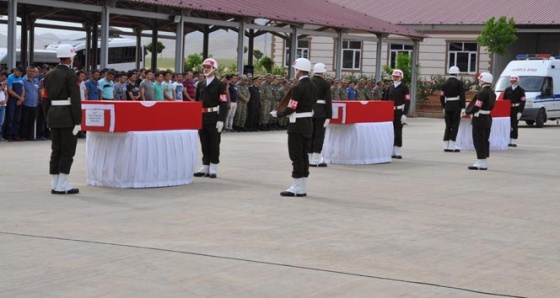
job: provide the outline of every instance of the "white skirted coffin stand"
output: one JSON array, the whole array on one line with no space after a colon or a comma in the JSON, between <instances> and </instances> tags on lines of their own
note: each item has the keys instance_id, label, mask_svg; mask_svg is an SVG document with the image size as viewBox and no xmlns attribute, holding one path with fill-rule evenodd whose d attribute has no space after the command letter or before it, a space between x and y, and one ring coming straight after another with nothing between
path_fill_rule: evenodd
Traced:
<instances>
[{"instance_id":1,"label":"white skirted coffin stand","mask_svg":"<svg viewBox=\"0 0 560 298\"><path fill-rule=\"evenodd\" d=\"M393 122L374 122L372 123L361 123L341 125L334 124L327 127L323 149L323 158L326 163L335 164L350 164L354 165L363 164L387 163L391 161L394 137L393 126Z\"/></svg>"},{"instance_id":2,"label":"white skirted coffin stand","mask_svg":"<svg viewBox=\"0 0 560 298\"><path fill-rule=\"evenodd\" d=\"M172 186L192 183L193 175L197 160L198 150L198 137L197 130L169 130L167 131L136 131L123 133L87 132L86 145L87 167L87 184L95 186L121 188L139 188Z\"/></svg>"},{"instance_id":3,"label":"white skirted coffin stand","mask_svg":"<svg viewBox=\"0 0 560 298\"><path fill-rule=\"evenodd\" d=\"M507 150L510 138L510 117L493 117L493 118L490 136L490 151L496 151ZM472 137L472 127L470 118L462 118L460 124L456 141L456 145L460 150L473 151L475 150Z\"/></svg>"}]
</instances>

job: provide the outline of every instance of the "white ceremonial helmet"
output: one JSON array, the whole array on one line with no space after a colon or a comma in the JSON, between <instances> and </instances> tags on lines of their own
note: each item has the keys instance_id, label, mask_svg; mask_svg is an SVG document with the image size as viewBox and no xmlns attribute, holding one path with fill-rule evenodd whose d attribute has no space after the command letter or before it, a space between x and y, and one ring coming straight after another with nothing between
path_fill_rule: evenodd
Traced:
<instances>
[{"instance_id":1,"label":"white ceremonial helmet","mask_svg":"<svg viewBox=\"0 0 560 298\"><path fill-rule=\"evenodd\" d=\"M394 69L392 73L392 76L397 76L402 78L403 76L403 71L399 69Z\"/></svg>"},{"instance_id":2,"label":"white ceremonial helmet","mask_svg":"<svg viewBox=\"0 0 560 298\"><path fill-rule=\"evenodd\" d=\"M453 66L449 68L448 73L451 74L459 74L460 72L460 71L459 67L455 66Z\"/></svg>"},{"instance_id":3,"label":"white ceremonial helmet","mask_svg":"<svg viewBox=\"0 0 560 298\"><path fill-rule=\"evenodd\" d=\"M202 64L203 66L206 65L213 67L215 69L219 68L218 67L218 64L216 60L211 58L208 58L204 60Z\"/></svg>"},{"instance_id":4,"label":"white ceremonial helmet","mask_svg":"<svg viewBox=\"0 0 560 298\"><path fill-rule=\"evenodd\" d=\"M73 58L76 54L76 52L73 46L68 44L62 44L58 47L56 55L58 59L59 58Z\"/></svg>"},{"instance_id":5,"label":"white ceremonial helmet","mask_svg":"<svg viewBox=\"0 0 560 298\"><path fill-rule=\"evenodd\" d=\"M305 58L298 58L293 62L292 67L298 70L309 72L311 71L311 61Z\"/></svg>"},{"instance_id":6,"label":"white ceremonial helmet","mask_svg":"<svg viewBox=\"0 0 560 298\"><path fill-rule=\"evenodd\" d=\"M326 67L324 63L317 63L314 65L313 72L316 73L325 73L327 71Z\"/></svg>"},{"instance_id":7,"label":"white ceremonial helmet","mask_svg":"<svg viewBox=\"0 0 560 298\"><path fill-rule=\"evenodd\" d=\"M480 74L478 78L479 80L480 81L484 83L492 84L493 79L493 75L487 72L484 72Z\"/></svg>"}]
</instances>

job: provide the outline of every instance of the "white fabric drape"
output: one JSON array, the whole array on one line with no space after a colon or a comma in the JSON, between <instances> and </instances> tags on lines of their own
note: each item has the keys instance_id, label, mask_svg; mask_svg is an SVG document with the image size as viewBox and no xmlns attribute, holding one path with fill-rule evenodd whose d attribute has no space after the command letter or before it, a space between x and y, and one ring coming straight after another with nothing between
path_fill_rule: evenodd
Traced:
<instances>
[{"instance_id":1,"label":"white fabric drape","mask_svg":"<svg viewBox=\"0 0 560 298\"><path fill-rule=\"evenodd\" d=\"M392 122L376 122L374 123L361 123L344 125L332 124L327 127L323 149L323 158L326 163L337 164L370 164L391 162L394 137Z\"/></svg>"},{"instance_id":2,"label":"white fabric drape","mask_svg":"<svg viewBox=\"0 0 560 298\"><path fill-rule=\"evenodd\" d=\"M89 185L106 187L123 188L139 188L171 186L188 184L192 183L194 168L197 162L198 154L198 135L197 130L170 130L168 131L150 131L119 133L87 132L86 144L87 168L87 181Z\"/></svg>"},{"instance_id":3,"label":"white fabric drape","mask_svg":"<svg viewBox=\"0 0 560 298\"><path fill-rule=\"evenodd\" d=\"M508 148L510 133L510 117L494 117L492 123L490 141L490 150L493 151L507 150ZM460 124L456 141L456 145L459 149L469 151L475 151L472 138L472 127L470 118L462 118Z\"/></svg>"}]
</instances>

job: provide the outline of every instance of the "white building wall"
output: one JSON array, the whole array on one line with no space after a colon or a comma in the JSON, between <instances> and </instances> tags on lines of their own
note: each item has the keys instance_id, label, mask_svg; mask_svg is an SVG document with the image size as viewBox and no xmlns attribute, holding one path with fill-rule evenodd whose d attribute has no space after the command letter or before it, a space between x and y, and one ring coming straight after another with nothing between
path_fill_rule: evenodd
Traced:
<instances>
[{"instance_id":1,"label":"white building wall","mask_svg":"<svg viewBox=\"0 0 560 298\"><path fill-rule=\"evenodd\" d=\"M423 79L429 79L433 76L445 76L448 68L447 57L447 46L448 42L475 42L479 34L469 33L422 32L428 36L420 44L419 54L420 76ZM326 64L328 70L332 70L332 75L334 75L334 59L335 43L333 38L327 37L310 37L310 59L313 63L322 62ZM372 78L375 74L376 64L376 42L364 41L362 45L361 70L342 70L342 76L351 75L358 76L362 74ZM491 59L485 47L479 47L478 58L478 72L491 71ZM284 50L284 40L277 37L272 40L274 49L280 49L280 51L273 52L273 59L277 65L281 65L283 59L282 54ZM389 49L388 45L385 41L382 47L382 65L389 65ZM465 76L471 76L474 74L462 74ZM391 37L391 41L396 40ZM409 41L403 40L404 41L410 43Z\"/></svg>"}]
</instances>

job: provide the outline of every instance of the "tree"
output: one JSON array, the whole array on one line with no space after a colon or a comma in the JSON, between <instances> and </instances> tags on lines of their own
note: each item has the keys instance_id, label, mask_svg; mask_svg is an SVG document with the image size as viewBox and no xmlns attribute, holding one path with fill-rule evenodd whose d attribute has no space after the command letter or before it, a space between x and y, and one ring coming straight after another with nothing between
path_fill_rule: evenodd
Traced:
<instances>
[{"instance_id":1,"label":"tree","mask_svg":"<svg viewBox=\"0 0 560 298\"><path fill-rule=\"evenodd\" d=\"M158 41L156 45L156 50L158 54L161 54L164 49L165 49L165 45L162 42ZM145 47L147 51L152 52L152 43L150 43Z\"/></svg>"},{"instance_id":2,"label":"tree","mask_svg":"<svg viewBox=\"0 0 560 298\"><path fill-rule=\"evenodd\" d=\"M187 60L185 64L185 70L188 71L192 71L196 69L199 69L203 61L202 56L203 55L197 54L195 53L188 56L187 55Z\"/></svg>"},{"instance_id":3,"label":"tree","mask_svg":"<svg viewBox=\"0 0 560 298\"><path fill-rule=\"evenodd\" d=\"M496 22L495 17L491 17L486 23L482 31L477 40L483 46L487 46L490 53L494 53L499 55L503 55L507 53L507 47L517 39L514 19L510 17L509 22L505 16L501 16Z\"/></svg>"},{"instance_id":4,"label":"tree","mask_svg":"<svg viewBox=\"0 0 560 298\"><path fill-rule=\"evenodd\" d=\"M265 56L261 59L260 58L259 63L267 72L268 73L272 73L272 70L274 66L274 62L271 57Z\"/></svg>"}]
</instances>

